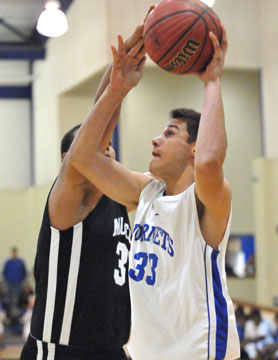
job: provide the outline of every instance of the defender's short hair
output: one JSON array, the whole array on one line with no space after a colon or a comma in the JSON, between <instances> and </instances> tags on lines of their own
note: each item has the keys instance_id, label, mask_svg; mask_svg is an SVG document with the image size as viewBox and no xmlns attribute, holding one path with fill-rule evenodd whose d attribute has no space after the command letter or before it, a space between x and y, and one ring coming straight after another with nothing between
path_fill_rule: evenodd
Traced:
<instances>
[{"instance_id":1,"label":"defender's short hair","mask_svg":"<svg viewBox=\"0 0 278 360\"><path fill-rule=\"evenodd\" d=\"M81 126L81 124L78 124L68 131L63 137L61 141L61 155L66 152L68 152L69 149L75 137L77 131Z\"/></svg>"}]
</instances>

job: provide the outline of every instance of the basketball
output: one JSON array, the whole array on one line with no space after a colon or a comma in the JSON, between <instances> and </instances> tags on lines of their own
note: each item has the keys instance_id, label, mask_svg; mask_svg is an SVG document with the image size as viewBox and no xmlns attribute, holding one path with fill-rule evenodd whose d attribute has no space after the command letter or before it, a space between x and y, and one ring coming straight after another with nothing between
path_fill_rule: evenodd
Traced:
<instances>
[{"instance_id":1,"label":"basketball","mask_svg":"<svg viewBox=\"0 0 278 360\"><path fill-rule=\"evenodd\" d=\"M155 7L150 13L145 22L143 37L146 50L151 59L160 67L169 72L177 74L187 74L204 71L213 56L213 46L208 34L211 30L221 43L221 32L220 19L212 9L202 2L198 0L164 0Z\"/></svg>"}]
</instances>

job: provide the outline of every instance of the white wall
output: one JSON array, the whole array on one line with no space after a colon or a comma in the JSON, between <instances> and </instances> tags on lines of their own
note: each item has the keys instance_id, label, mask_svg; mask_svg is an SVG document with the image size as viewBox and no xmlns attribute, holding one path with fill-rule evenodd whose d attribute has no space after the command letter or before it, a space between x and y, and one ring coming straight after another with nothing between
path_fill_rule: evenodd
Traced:
<instances>
[{"instance_id":1,"label":"white wall","mask_svg":"<svg viewBox=\"0 0 278 360\"><path fill-rule=\"evenodd\" d=\"M273 305L273 300L278 297L278 285L276 280L278 275L278 264L277 260L278 246L278 230L277 226L278 212L278 159L271 159L257 158L253 163L253 170L254 178L253 189L255 202L254 210L256 237L256 266L257 270L256 279L257 281L256 296L258 303L269 305Z\"/></svg>"},{"instance_id":2,"label":"white wall","mask_svg":"<svg viewBox=\"0 0 278 360\"><path fill-rule=\"evenodd\" d=\"M0 188L5 188L9 189L30 186L31 182L31 168L30 145L31 141L30 132L30 101L26 100L0 99L0 145L1 143L0 160L1 165L0 174Z\"/></svg>"},{"instance_id":3,"label":"white wall","mask_svg":"<svg viewBox=\"0 0 278 360\"><path fill-rule=\"evenodd\" d=\"M20 256L25 260L28 270L31 271L33 267L36 249L37 239L41 223L43 210L45 205L45 200L50 188L49 184L39 188L30 187L26 189L10 190L0 191L0 274L1 272L4 261L10 256L10 250L12 246L18 247Z\"/></svg>"},{"instance_id":4,"label":"white wall","mask_svg":"<svg viewBox=\"0 0 278 360\"><path fill-rule=\"evenodd\" d=\"M266 157L271 158L278 157L278 150L277 137L278 131L277 110L278 88L278 55L277 40L278 32L277 28L278 10L278 2L275 0L269 0L259 2L261 31L259 39L261 46L261 50L262 82L263 108L264 130L264 138Z\"/></svg>"},{"instance_id":5,"label":"white wall","mask_svg":"<svg viewBox=\"0 0 278 360\"><path fill-rule=\"evenodd\" d=\"M0 99L0 143L1 147L0 158L1 167L0 174L0 188L17 188L27 186L31 184L31 139L30 134L31 116L30 101L27 99ZM29 65L27 61L0 61L0 86L6 87L13 86L24 86L28 84L31 79L29 75Z\"/></svg>"},{"instance_id":6,"label":"white wall","mask_svg":"<svg viewBox=\"0 0 278 360\"><path fill-rule=\"evenodd\" d=\"M59 106L59 135L60 141L64 134L69 130L76 125L81 123L87 115L93 103L93 97L89 92L87 95L79 96L68 95L64 95L60 97Z\"/></svg>"},{"instance_id":7,"label":"white wall","mask_svg":"<svg viewBox=\"0 0 278 360\"><path fill-rule=\"evenodd\" d=\"M11 61L1 60L0 63L0 86L19 85L27 85L32 79L32 78L29 73L30 72L29 67L29 62L24 60L20 61Z\"/></svg>"},{"instance_id":8,"label":"white wall","mask_svg":"<svg viewBox=\"0 0 278 360\"><path fill-rule=\"evenodd\" d=\"M260 20L260 9L259 5L262 4L266 9L270 10L266 4L268 0L264 1L258 0L215 0L215 5L213 8L224 24L227 30L229 47L227 52L226 67L241 68L249 69L254 68L259 68L261 64L261 44L259 40L260 38L261 25Z\"/></svg>"}]
</instances>

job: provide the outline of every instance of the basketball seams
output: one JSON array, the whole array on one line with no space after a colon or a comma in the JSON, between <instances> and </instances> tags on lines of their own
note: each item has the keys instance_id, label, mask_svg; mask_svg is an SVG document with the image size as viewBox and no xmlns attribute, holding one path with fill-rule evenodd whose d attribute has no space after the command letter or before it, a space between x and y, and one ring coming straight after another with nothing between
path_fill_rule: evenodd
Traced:
<instances>
[{"instance_id":1,"label":"basketball seams","mask_svg":"<svg viewBox=\"0 0 278 360\"><path fill-rule=\"evenodd\" d=\"M221 42L220 35L220 34L214 18L211 16L213 15L208 12L206 15L209 17L215 27L217 34L217 36L220 40ZM216 13L215 16L217 16Z\"/></svg>"},{"instance_id":2,"label":"basketball seams","mask_svg":"<svg viewBox=\"0 0 278 360\"><path fill-rule=\"evenodd\" d=\"M207 15L210 19L215 27L217 34L218 38L220 38L220 35L219 30L216 24L215 20L212 15L215 15L219 20L219 18L215 12L214 12L212 8L211 8L206 5L205 4L203 5L208 7L206 8L209 8L210 12L208 12L204 15ZM203 9L201 6L196 3L189 0L177 0L175 1L180 1L190 3L192 5L194 5L200 9L204 10Z\"/></svg>"},{"instance_id":3,"label":"basketball seams","mask_svg":"<svg viewBox=\"0 0 278 360\"><path fill-rule=\"evenodd\" d=\"M207 40L208 40L208 27L206 22L203 18L202 16L201 20L202 19L205 25L206 32L205 33L205 40L203 42L203 46L200 52L198 57L195 61L191 66L191 67L181 74L184 74L189 73L189 72L196 64L199 60L205 48Z\"/></svg>"},{"instance_id":4,"label":"basketball seams","mask_svg":"<svg viewBox=\"0 0 278 360\"><path fill-rule=\"evenodd\" d=\"M150 26L150 27L144 35L144 41L148 40L147 39L147 37L152 29L157 25L166 20L172 17L183 14L188 12L194 14L198 16L202 15L192 10L180 10L180 11L173 13L170 14L160 19L155 23Z\"/></svg>"},{"instance_id":5,"label":"basketball seams","mask_svg":"<svg viewBox=\"0 0 278 360\"><path fill-rule=\"evenodd\" d=\"M199 71L203 71L213 56L213 47L209 37L210 31L214 32L221 43L221 27L220 20L216 13L211 8L197 0L166 0L161 2L152 16L150 16L145 25L146 32L143 36L145 46L149 55L155 63L163 69L176 74L189 74Z\"/></svg>"},{"instance_id":6,"label":"basketball seams","mask_svg":"<svg viewBox=\"0 0 278 360\"><path fill-rule=\"evenodd\" d=\"M208 8L204 10L202 14L198 14L198 18L194 20L194 21L189 28L187 28L186 32L183 33L175 42L160 58L160 59L155 62L158 64L169 54L169 53L181 40L196 24L199 20L203 18L204 14L208 13L206 12L211 8Z\"/></svg>"}]
</instances>

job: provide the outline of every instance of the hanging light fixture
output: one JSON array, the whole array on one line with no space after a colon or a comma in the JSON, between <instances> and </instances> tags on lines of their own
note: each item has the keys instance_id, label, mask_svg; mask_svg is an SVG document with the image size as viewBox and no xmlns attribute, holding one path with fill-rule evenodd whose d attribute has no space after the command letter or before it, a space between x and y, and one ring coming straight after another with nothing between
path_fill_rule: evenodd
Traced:
<instances>
[{"instance_id":1,"label":"hanging light fixture","mask_svg":"<svg viewBox=\"0 0 278 360\"><path fill-rule=\"evenodd\" d=\"M212 7L214 5L215 1L216 0L200 0L210 7Z\"/></svg>"},{"instance_id":2,"label":"hanging light fixture","mask_svg":"<svg viewBox=\"0 0 278 360\"><path fill-rule=\"evenodd\" d=\"M60 2L57 0L48 0L45 4L45 10L41 14L38 20L37 27L37 31L41 34L45 36L52 37L58 37L64 34L68 29L68 24L67 19L63 11L60 10Z\"/></svg>"}]
</instances>

